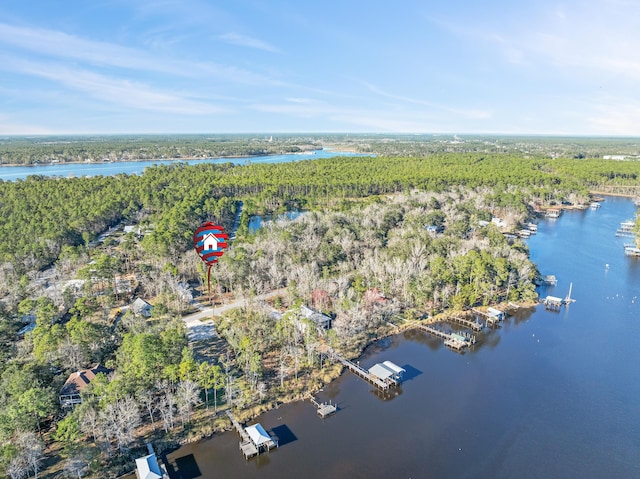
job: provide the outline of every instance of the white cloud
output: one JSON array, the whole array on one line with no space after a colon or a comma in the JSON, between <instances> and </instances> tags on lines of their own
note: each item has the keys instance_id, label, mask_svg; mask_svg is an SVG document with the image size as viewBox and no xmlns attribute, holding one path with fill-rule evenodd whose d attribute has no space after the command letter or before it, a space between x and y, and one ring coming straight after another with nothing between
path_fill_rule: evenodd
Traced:
<instances>
[{"instance_id":1,"label":"white cloud","mask_svg":"<svg viewBox=\"0 0 640 479\"><path fill-rule=\"evenodd\" d=\"M220 39L228 43L240 46L252 48L261 50L273 53L282 53L279 49L261 40L247 36L238 34L233 32L231 32L219 36Z\"/></svg>"},{"instance_id":2,"label":"white cloud","mask_svg":"<svg viewBox=\"0 0 640 479\"><path fill-rule=\"evenodd\" d=\"M51 57L77 60L94 66L113 67L139 71L149 71L187 77L208 77L213 76L240 83L255 85L281 85L281 82L256 73L228 65L221 65L207 61L186 61L179 59L159 57L151 52L110 43L88 40L59 31L45 29L17 27L0 23L0 44L10 45L16 48Z\"/></svg>"},{"instance_id":3,"label":"white cloud","mask_svg":"<svg viewBox=\"0 0 640 479\"><path fill-rule=\"evenodd\" d=\"M142 82L110 77L89 71L78 69L73 69L55 64L43 64L4 57L0 57L0 67L54 81L74 90L88 94L95 99L111 104L141 110L193 115L202 115L222 112L224 109L207 102L195 100L189 95L179 92L172 92L155 89Z\"/></svg>"}]
</instances>

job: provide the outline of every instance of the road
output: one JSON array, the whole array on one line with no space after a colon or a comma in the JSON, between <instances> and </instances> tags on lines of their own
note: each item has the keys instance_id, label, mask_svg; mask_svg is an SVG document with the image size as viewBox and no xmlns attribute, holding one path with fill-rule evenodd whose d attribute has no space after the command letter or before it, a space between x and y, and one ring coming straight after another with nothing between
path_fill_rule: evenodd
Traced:
<instances>
[{"instance_id":1,"label":"road","mask_svg":"<svg viewBox=\"0 0 640 479\"><path fill-rule=\"evenodd\" d=\"M188 337L190 341L206 339L216 336L215 327L213 319L215 316L219 316L230 310L240 308L247 304L247 300L242 299L223 305L215 307L208 307L194 313L187 315L182 318L188 329ZM253 301L264 301L268 299L286 294L286 288L283 288L256 296Z\"/></svg>"}]
</instances>

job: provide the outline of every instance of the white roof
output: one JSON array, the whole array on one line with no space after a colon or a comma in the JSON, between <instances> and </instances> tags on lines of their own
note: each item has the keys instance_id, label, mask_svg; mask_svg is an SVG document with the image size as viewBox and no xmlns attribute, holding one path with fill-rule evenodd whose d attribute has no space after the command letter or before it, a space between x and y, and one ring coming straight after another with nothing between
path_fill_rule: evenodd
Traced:
<instances>
[{"instance_id":1,"label":"white roof","mask_svg":"<svg viewBox=\"0 0 640 479\"><path fill-rule=\"evenodd\" d=\"M396 365L390 361L386 361L382 363L378 363L369 369L369 373L374 375L383 380L395 375L399 375L405 371L404 369Z\"/></svg>"},{"instance_id":2,"label":"white roof","mask_svg":"<svg viewBox=\"0 0 640 479\"><path fill-rule=\"evenodd\" d=\"M401 367L390 361L385 361L384 360L383 365L392 370L397 374L401 374L407 371Z\"/></svg>"},{"instance_id":3,"label":"white roof","mask_svg":"<svg viewBox=\"0 0 640 479\"><path fill-rule=\"evenodd\" d=\"M247 427L246 431L250 437L253 443L257 446L267 443L273 440L272 439L261 425L261 424L257 423L257 424Z\"/></svg>"},{"instance_id":4,"label":"white roof","mask_svg":"<svg viewBox=\"0 0 640 479\"><path fill-rule=\"evenodd\" d=\"M157 459L155 454L152 454L136 459L136 466L139 479L162 479L162 473Z\"/></svg>"}]
</instances>

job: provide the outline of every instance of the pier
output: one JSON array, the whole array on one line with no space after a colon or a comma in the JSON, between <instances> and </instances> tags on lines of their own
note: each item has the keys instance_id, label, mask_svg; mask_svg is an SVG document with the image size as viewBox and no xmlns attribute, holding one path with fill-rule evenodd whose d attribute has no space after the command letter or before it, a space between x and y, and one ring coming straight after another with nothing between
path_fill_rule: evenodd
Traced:
<instances>
[{"instance_id":1,"label":"pier","mask_svg":"<svg viewBox=\"0 0 640 479\"><path fill-rule=\"evenodd\" d=\"M241 425L228 408L225 412L242 439L239 444L239 448L247 460L248 459L259 454L263 450L269 450L278 445L276 441L268 434L260 424L256 424L245 428Z\"/></svg>"},{"instance_id":2,"label":"pier","mask_svg":"<svg viewBox=\"0 0 640 479\"><path fill-rule=\"evenodd\" d=\"M620 227L616 232L616 236L621 237L635 237L634 230L635 226L635 222L632 220L628 220L620 223Z\"/></svg>"},{"instance_id":3,"label":"pier","mask_svg":"<svg viewBox=\"0 0 640 479\"><path fill-rule=\"evenodd\" d=\"M460 317L455 316L447 319L447 321L448 321L459 324L466 327L471 329L474 331L478 332L482 331L483 327L480 323L468 320Z\"/></svg>"},{"instance_id":4,"label":"pier","mask_svg":"<svg viewBox=\"0 0 640 479\"><path fill-rule=\"evenodd\" d=\"M457 351L461 351L468 346L468 342L464 340L462 336L443 332L432 327L427 325L421 324L416 324L416 328L417 327L436 337L444 340L445 346ZM473 342L475 342L475 338L473 338Z\"/></svg>"},{"instance_id":5,"label":"pier","mask_svg":"<svg viewBox=\"0 0 640 479\"><path fill-rule=\"evenodd\" d=\"M386 390L393 385L398 385L397 381L384 381L358 365L342 357L330 349L327 354L330 359L340 362L352 372L376 386L382 390Z\"/></svg>"},{"instance_id":6,"label":"pier","mask_svg":"<svg viewBox=\"0 0 640 479\"><path fill-rule=\"evenodd\" d=\"M555 311L559 311L562 305L567 305L576 301L571 298L572 288L572 283L570 283L570 287L568 293L564 299L559 297L551 296L547 296L543 301L544 305L547 310Z\"/></svg>"},{"instance_id":7,"label":"pier","mask_svg":"<svg viewBox=\"0 0 640 479\"><path fill-rule=\"evenodd\" d=\"M505 315L502 311L493 308L489 308L490 310L489 312L485 312L477 309L471 308L472 312L484 318L486 326L494 326L504 319Z\"/></svg>"},{"instance_id":8,"label":"pier","mask_svg":"<svg viewBox=\"0 0 640 479\"><path fill-rule=\"evenodd\" d=\"M560 209L556 208L550 208L546 210L545 216L548 218L552 219L556 219L560 217L561 211Z\"/></svg>"},{"instance_id":9,"label":"pier","mask_svg":"<svg viewBox=\"0 0 640 479\"><path fill-rule=\"evenodd\" d=\"M543 303L546 309L548 310L555 311L559 311L563 303L563 302L562 298L557 297L553 296L548 296L544 299Z\"/></svg>"},{"instance_id":10,"label":"pier","mask_svg":"<svg viewBox=\"0 0 640 479\"><path fill-rule=\"evenodd\" d=\"M323 418L330 415L334 414L337 410L336 405L329 403L321 403L317 401L310 393L309 398L311 403L316 407L318 415Z\"/></svg>"},{"instance_id":11,"label":"pier","mask_svg":"<svg viewBox=\"0 0 640 479\"><path fill-rule=\"evenodd\" d=\"M634 244L625 244L624 247L624 251L626 256L640 257L640 248L639 248Z\"/></svg>"}]
</instances>

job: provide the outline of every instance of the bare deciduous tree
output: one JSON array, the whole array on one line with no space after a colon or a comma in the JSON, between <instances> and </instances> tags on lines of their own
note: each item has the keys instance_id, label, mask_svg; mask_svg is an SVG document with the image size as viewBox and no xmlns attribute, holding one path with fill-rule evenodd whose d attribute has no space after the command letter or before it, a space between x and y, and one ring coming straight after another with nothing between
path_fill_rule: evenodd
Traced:
<instances>
[{"instance_id":1,"label":"bare deciduous tree","mask_svg":"<svg viewBox=\"0 0 640 479\"><path fill-rule=\"evenodd\" d=\"M186 380L179 383L176 393L176 401L179 413L180 413L183 426L190 421L191 410L201 402L199 394L200 392L198 384L193 381Z\"/></svg>"}]
</instances>

